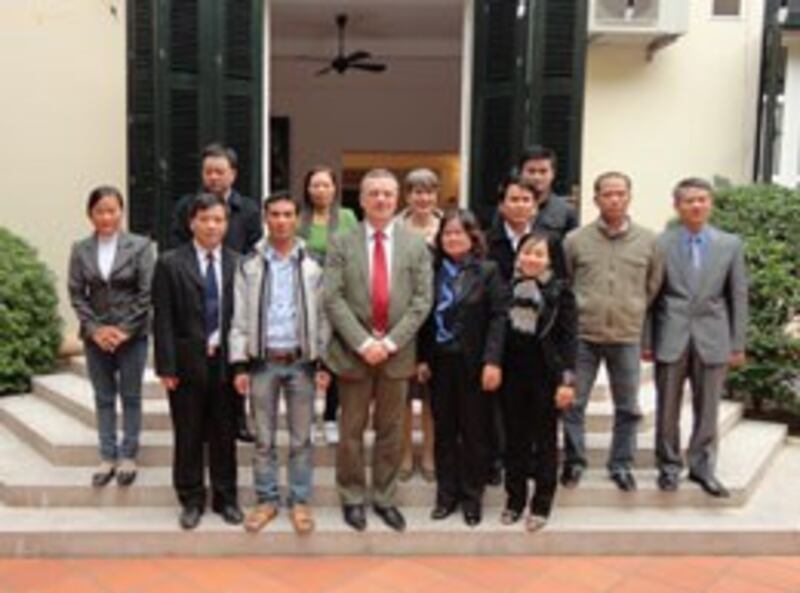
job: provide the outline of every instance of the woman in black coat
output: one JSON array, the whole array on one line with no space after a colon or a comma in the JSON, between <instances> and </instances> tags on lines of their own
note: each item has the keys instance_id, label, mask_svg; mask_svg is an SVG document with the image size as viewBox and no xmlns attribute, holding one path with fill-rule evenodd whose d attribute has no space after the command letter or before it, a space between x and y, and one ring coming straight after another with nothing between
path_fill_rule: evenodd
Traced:
<instances>
[{"instance_id":1,"label":"woman in black coat","mask_svg":"<svg viewBox=\"0 0 800 593\"><path fill-rule=\"evenodd\" d=\"M445 213L436 239L435 294L433 310L419 337L420 366L418 375L421 381L431 380L431 402L434 420L434 450L437 484L436 504L430 516L435 520L445 519L461 505L465 522L471 527L481 522L483 490L488 461L489 397L486 392L497 391L502 379L501 365L506 323L507 293L496 264L484 259L485 243L474 215L464 210L453 210Z\"/></svg>"},{"instance_id":2,"label":"woman in black coat","mask_svg":"<svg viewBox=\"0 0 800 593\"><path fill-rule=\"evenodd\" d=\"M528 503L531 511L525 523L528 531L536 531L544 527L550 514L557 484L557 425L558 411L570 405L574 398L574 374L576 350L577 318L575 299L566 279L555 273L551 263L560 251L560 245L543 231L534 231L521 239L517 251L505 343L503 406L507 442L505 486L507 497L506 507L501 516L501 523L512 524L519 521ZM536 453L534 477L534 493L529 503L527 483L532 445Z\"/></svg>"}]
</instances>

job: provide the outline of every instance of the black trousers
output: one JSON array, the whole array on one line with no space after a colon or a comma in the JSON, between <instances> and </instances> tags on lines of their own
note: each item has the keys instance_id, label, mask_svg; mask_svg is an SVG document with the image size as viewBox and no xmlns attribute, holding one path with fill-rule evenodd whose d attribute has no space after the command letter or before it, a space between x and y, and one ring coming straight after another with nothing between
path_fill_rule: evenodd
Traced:
<instances>
[{"instance_id":1,"label":"black trousers","mask_svg":"<svg viewBox=\"0 0 800 593\"><path fill-rule=\"evenodd\" d=\"M181 506L204 509L207 499L204 475L205 459L207 455L212 493L212 508L218 510L226 504L237 504L237 470L235 437L236 431L236 396L231 385L221 379L221 362L218 357L208 359L207 383L193 379L181 378L181 382L176 390L169 393L169 404L174 433L173 483Z\"/></svg>"},{"instance_id":2,"label":"black trousers","mask_svg":"<svg viewBox=\"0 0 800 593\"><path fill-rule=\"evenodd\" d=\"M339 406L338 383L335 375L332 375L330 384L326 393L324 410L323 415L323 421L328 422L335 422L337 419L337 415Z\"/></svg>"},{"instance_id":3,"label":"black trousers","mask_svg":"<svg viewBox=\"0 0 800 593\"><path fill-rule=\"evenodd\" d=\"M533 469L534 493L530 503L531 513L545 517L549 516L557 486L558 453L557 446L557 410L555 404L555 393L558 383L542 364L543 355L540 350L527 356L526 365L509 363L503 373L506 386L502 393L506 440L505 471L505 486L507 497L507 508L520 511L524 509L528 500L528 477ZM531 452L534 448L535 464L531 469Z\"/></svg>"},{"instance_id":4,"label":"black trousers","mask_svg":"<svg viewBox=\"0 0 800 593\"><path fill-rule=\"evenodd\" d=\"M480 386L480 370L468 368L461 353L441 352L434 356L432 368L432 384L431 403L434 422L434 450L437 484L437 503L448 506L460 502L464 510L479 510L481 506L486 474L489 461L489 427L492 395L482 393Z\"/></svg>"}]
</instances>

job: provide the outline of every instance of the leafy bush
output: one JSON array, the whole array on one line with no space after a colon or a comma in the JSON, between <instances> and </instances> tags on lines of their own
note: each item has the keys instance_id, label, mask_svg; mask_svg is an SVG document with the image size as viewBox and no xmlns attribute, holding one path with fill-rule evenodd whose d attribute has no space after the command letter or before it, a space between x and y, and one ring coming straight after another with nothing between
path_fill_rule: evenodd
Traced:
<instances>
[{"instance_id":1,"label":"leafy bush","mask_svg":"<svg viewBox=\"0 0 800 593\"><path fill-rule=\"evenodd\" d=\"M45 372L53 368L61 339L61 321L57 313L58 302L53 275L37 257L36 251L25 242L0 226L0 395L29 390L31 377L35 374Z\"/></svg>"},{"instance_id":2,"label":"leafy bush","mask_svg":"<svg viewBox=\"0 0 800 593\"><path fill-rule=\"evenodd\" d=\"M749 364L731 374L729 385L732 396L747 402L757 411L768 409L782 409L800 413L800 404L795 390L800 371L800 340L790 337L784 329L800 312L800 193L776 186L753 185L737 187L723 187L718 190L713 223L721 228L739 234L744 240L750 287L750 317L747 352Z\"/></svg>"}]
</instances>

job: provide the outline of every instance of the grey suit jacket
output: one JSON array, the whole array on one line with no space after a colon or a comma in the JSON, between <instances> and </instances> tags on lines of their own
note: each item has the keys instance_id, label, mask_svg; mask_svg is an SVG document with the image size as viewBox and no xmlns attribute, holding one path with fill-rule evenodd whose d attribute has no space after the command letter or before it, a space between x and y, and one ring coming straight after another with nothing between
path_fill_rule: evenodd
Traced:
<instances>
[{"instance_id":1,"label":"grey suit jacket","mask_svg":"<svg viewBox=\"0 0 800 593\"><path fill-rule=\"evenodd\" d=\"M102 325L116 325L133 337L148 334L150 313L150 293L154 262L153 252L148 238L124 232L120 232L117 249L108 281L103 278L99 270L97 240L94 234L74 244L71 252L68 275L68 290L72 306L80 322L80 336L87 340Z\"/></svg>"},{"instance_id":2,"label":"grey suit jacket","mask_svg":"<svg viewBox=\"0 0 800 593\"><path fill-rule=\"evenodd\" d=\"M369 370L357 350L371 334L372 322L372 310L365 225L361 224L350 232L333 238L328 250L324 276L324 306L333 334L324 361L338 375L351 379L366 378ZM429 250L422 238L405 230L401 225L395 223L392 249L388 337L399 348L381 368L389 378L405 378L413 376L416 361L415 336L430 311L432 304L432 264Z\"/></svg>"},{"instance_id":3,"label":"grey suit jacket","mask_svg":"<svg viewBox=\"0 0 800 593\"><path fill-rule=\"evenodd\" d=\"M691 339L705 364L725 364L732 352L744 352L748 317L748 289L742 241L736 236L708 226L709 236L708 248L705 255L696 294L690 288L688 274L690 265L682 239L681 226L667 230L658 237L657 244L665 259L665 276L662 288L652 307L651 344L655 359L660 362L675 362L681 357ZM645 348L651 345L645 340Z\"/></svg>"}]
</instances>

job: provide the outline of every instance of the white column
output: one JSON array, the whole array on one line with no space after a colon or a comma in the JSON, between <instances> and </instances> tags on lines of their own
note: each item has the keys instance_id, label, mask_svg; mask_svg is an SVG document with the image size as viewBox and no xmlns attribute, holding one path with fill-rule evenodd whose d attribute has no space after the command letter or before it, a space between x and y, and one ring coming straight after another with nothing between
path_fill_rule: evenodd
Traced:
<instances>
[{"instance_id":1,"label":"white column","mask_svg":"<svg viewBox=\"0 0 800 593\"><path fill-rule=\"evenodd\" d=\"M777 183L793 188L800 184L800 39L791 39L788 44L787 68L783 101L783 118L779 124L781 129L780 154L777 173L775 179Z\"/></svg>"},{"instance_id":2,"label":"white column","mask_svg":"<svg viewBox=\"0 0 800 593\"><path fill-rule=\"evenodd\" d=\"M468 204L468 197L471 161L470 163L471 145L472 104L473 70L474 42L474 20L475 0L464 0L462 47L461 105L460 148L460 183L459 202L460 206L466 208Z\"/></svg>"}]
</instances>

